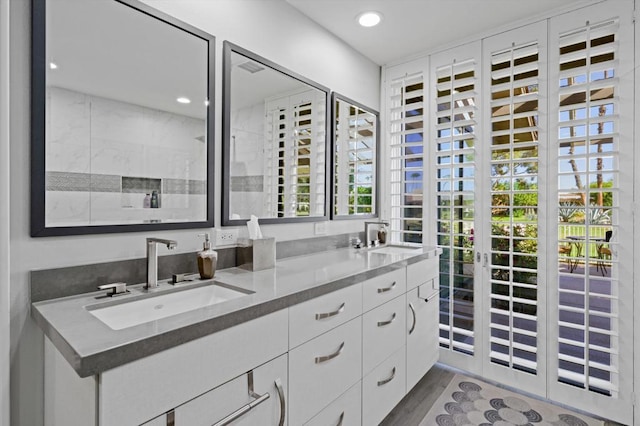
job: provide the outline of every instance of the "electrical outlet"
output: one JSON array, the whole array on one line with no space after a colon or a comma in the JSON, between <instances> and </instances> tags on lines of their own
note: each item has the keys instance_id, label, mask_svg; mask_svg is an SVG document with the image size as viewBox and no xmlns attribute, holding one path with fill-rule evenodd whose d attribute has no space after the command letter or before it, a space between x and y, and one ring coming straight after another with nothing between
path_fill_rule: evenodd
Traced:
<instances>
[{"instance_id":1,"label":"electrical outlet","mask_svg":"<svg viewBox=\"0 0 640 426\"><path fill-rule=\"evenodd\" d=\"M314 226L314 231L315 235L326 235L327 233L327 222L323 221L319 221L321 222L316 222Z\"/></svg>"},{"instance_id":2,"label":"electrical outlet","mask_svg":"<svg viewBox=\"0 0 640 426\"><path fill-rule=\"evenodd\" d=\"M224 246L233 245L237 244L239 229L237 228L222 228L220 229L216 229L215 233L216 237L216 247L220 246Z\"/></svg>"}]
</instances>

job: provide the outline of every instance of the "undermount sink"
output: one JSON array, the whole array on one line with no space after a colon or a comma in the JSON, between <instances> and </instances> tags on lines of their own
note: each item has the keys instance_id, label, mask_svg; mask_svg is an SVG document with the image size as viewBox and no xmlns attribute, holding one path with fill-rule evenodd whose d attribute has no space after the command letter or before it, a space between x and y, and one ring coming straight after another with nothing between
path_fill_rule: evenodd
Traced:
<instances>
[{"instance_id":1,"label":"undermount sink","mask_svg":"<svg viewBox=\"0 0 640 426\"><path fill-rule=\"evenodd\" d=\"M369 251L374 253L383 254L405 254L414 253L422 248L418 247L406 246L392 245L389 245L370 249Z\"/></svg>"},{"instance_id":2,"label":"undermount sink","mask_svg":"<svg viewBox=\"0 0 640 426\"><path fill-rule=\"evenodd\" d=\"M94 316L114 330L118 330L164 318L197 309L217 304L253 293L249 291L230 286L215 283L209 285L166 293L153 294L141 299L136 299L106 306L102 304L87 306L86 309Z\"/></svg>"}]
</instances>

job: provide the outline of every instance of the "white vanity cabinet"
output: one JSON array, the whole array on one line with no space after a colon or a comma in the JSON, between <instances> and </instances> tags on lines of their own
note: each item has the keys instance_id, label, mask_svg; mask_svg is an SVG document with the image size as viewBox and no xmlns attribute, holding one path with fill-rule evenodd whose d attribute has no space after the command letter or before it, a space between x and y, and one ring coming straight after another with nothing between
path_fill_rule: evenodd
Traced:
<instances>
[{"instance_id":1,"label":"white vanity cabinet","mask_svg":"<svg viewBox=\"0 0 640 426\"><path fill-rule=\"evenodd\" d=\"M45 346L45 425L86 426L136 425L155 426L186 426L209 425L233 418L230 424L250 426L292 425L333 426L377 425L435 363L438 356L438 258L430 258L402 267L393 266L390 271L289 307L107 370L96 376L81 379L47 338Z\"/></svg>"},{"instance_id":2,"label":"white vanity cabinet","mask_svg":"<svg viewBox=\"0 0 640 426\"><path fill-rule=\"evenodd\" d=\"M406 294L407 311L406 316L406 392L410 391L438 360L439 352L439 284L438 258L432 258L407 266L407 287L411 289Z\"/></svg>"}]
</instances>

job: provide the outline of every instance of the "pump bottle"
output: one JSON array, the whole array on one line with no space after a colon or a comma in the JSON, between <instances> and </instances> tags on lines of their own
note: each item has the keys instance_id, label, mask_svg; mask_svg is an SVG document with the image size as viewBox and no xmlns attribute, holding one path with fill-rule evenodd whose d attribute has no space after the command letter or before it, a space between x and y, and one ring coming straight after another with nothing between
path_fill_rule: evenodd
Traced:
<instances>
[{"instance_id":1,"label":"pump bottle","mask_svg":"<svg viewBox=\"0 0 640 426\"><path fill-rule=\"evenodd\" d=\"M211 249L210 237L208 233L198 235L204 237L203 250L197 253L197 260L200 277L203 279L210 279L214 277L217 264L217 260L218 256L217 252Z\"/></svg>"}]
</instances>

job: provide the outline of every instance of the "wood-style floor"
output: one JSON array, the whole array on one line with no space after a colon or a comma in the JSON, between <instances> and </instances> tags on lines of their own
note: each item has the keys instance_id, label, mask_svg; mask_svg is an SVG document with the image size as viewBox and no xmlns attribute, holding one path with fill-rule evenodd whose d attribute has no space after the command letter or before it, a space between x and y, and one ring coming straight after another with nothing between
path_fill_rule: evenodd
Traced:
<instances>
[{"instance_id":1,"label":"wood-style floor","mask_svg":"<svg viewBox=\"0 0 640 426\"><path fill-rule=\"evenodd\" d=\"M457 371L437 363L418 383L388 415L379 426L418 426L436 401L450 383ZM605 426L625 426L618 423L609 421L605 421Z\"/></svg>"}]
</instances>

